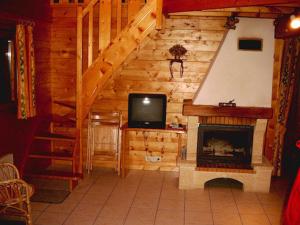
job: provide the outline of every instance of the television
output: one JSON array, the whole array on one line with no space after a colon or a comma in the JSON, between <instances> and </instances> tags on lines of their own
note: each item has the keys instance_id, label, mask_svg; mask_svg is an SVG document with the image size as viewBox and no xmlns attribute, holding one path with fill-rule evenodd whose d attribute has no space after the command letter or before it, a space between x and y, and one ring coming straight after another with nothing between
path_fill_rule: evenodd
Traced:
<instances>
[{"instance_id":1,"label":"television","mask_svg":"<svg viewBox=\"0 0 300 225\"><path fill-rule=\"evenodd\" d=\"M130 93L128 99L128 127L135 128L147 128L164 129L166 121L166 95L162 94L152 94Z\"/></svg>"}]
</instances>

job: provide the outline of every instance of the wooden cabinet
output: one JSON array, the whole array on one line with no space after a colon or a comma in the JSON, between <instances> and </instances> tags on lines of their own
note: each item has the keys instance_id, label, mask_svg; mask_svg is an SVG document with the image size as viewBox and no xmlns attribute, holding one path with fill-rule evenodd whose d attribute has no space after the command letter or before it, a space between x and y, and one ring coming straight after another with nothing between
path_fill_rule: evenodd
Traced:
<instances>
[{"instance_id":1,"label":"wooden cabinet","mask_svg":"<svg viewBox=\"0 0 300 225\"><path fill-rule=\"evenodd\" d=\"M178 171L178 167L177 163L182 151L186 144L186 131L185 127L181 129L174 129L170 128L162 129L134 128L128 128L127 124L122 127L122 136L121 171L121 175L126 177L126 171L129 169L156 170L165 171Z\"/></svg>"}]
</instances>

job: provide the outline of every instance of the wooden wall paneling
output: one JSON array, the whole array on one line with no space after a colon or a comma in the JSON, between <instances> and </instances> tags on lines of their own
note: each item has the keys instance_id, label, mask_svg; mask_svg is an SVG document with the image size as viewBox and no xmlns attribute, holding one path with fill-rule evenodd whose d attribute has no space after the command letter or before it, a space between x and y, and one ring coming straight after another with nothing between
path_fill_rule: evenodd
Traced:
<instances>
[{"instance_id":1,"label":"wooden wall paneling","mask_svg":"<svg viewBox=\"0 0 300 225\"><path fill-rule=\"evenodd\" d=\"M98 95L96 101L93 106L93 110L102 110L111 111L118 110L122 111L123 117L123 121L127 122L128 93L161 93L166 94L168 98L167 111L167 123L178 123L187 124L187 117L182 115L183 100L193 96L201 83L222 40L225 32L224 28L225 18L204 18L205 23L201 22L203 18L192 18L194 26L189 23L187 19L166 19L167 27L159 31L154 31L147 40L140 45L127 59L123 64L121 69L105 86L103 92ZM159 154L162 149L165 153L166 158L159 163L150 163L145 161L145 146L143 146L143 137L140 133L130 132L130 147L129 156L131 168L142 169L160 169L173 170L177 168L176 163L178 152L178 147L172 141L178 140L177 135L173 136L171 142L166 138L167 142L163 143L161 137L157 134L152 134L148 137L149 145L155 149L155 153ZM168 51L174 44L181 44L189 50L184 58L184 72L183 77L180 77L178 68L175 66L176 71L172 79L169 70L169 59L172 58ZM182 138L182 146L186 145L186 137ZM212 26L202 25L210 22ZM217 122L217 117L213 119Z\"/></svg>"},{"instance_id":2,"label":"wooden wall paneling","mask_svg":"<svg viewBox=\"0 0 300 225\"><path fill-rule=\"evenodd\" d=\"M159 30L163 28L163 15L162 11L163 5L163 0L156 0L157 2L156 17L156 29Z\"/></svg>"},{"instance_id":3,"label":"wooden wall paneling","mask_svg":"<svg viewBox=\"0 0 300 225\"><path fill-rule=\"evenodd\" d=\"M51 48L50 50L51 36L51 28L50 23L46 22L36 22L34 29L34 36L35 54L36 60L35 64L37 77L36 83L37 109L38 114L42 116L48 115L52 110L51 101L52 103L51 81L51 77L50 66L51 68L50 60Z\"/></svg>"},{"instance_id":4,"label":"wooden wall paneling","mask_svg":"<svg viewBox=\"0 0 300 225\"><path fill-rule=\"evenodd\" d=\"M77 7L53 7L52 10L51 37L50 52L51 57L50 61L51 67L50 71L51 75L51 84L52 100L60 100L64 99L75 100L76 84L76 78L77 42ZM66 113L65 109L61 109L64 107L59 107L55 104L52 105L54 115L55 114Z\"/></svg>"},{"instance_id":5,"label":"wooden wall paneling","mask_svg":"<svg viewBox=\"0 0 300 225\"><path fill-rule=\"evenodd\" d=\"M100 36L100 1L94 5L93 12L93 59L96 59L99 55L100 53L99 48L100 50L99 44L100 46L100 40L99 42Z\"/></svg>"},{"instance_id":6,"label":"wooden wall paneling","mask_svg":"<svg viewBox=\"0 0 300 225\"><path fill-rule=\"evenodd\" d=\"M116 4L116 35L117 35L121 32L122 22L122 0L115 0Z\"/></svg>"},{"instance_id":7,"label":"wooden wall paneling","mask_svg":"<svg viewBox=\"0 0 300 225\"><path fill-rule=\"evenodd\" d=\"M100 0L100 6L99 27L100 34L99 37L99 50L101 51L108 46L111 40L111 20L112 8L112 4L111 0Z\"/></svg>"},{"instance_id":8,"label":"wooden wall paneling","mask_svg":"<svg viewBox=\"0 0 300 225\"><path fill-rule=\"evenodd\" d=\"M141 8L142 6L142 1L140 0L128 0L127 4L128 10L128 23L130 22Z\"/></svg>"},{"instance_id":9,"label":"wooden wall paneling","mask_svg":"<svg viewBox=\"0 0 300 225\"><path fill-rule=\"evenodd\" d=\"M88 14L88 20L89 18L88 27L88 67L92 64L93 60L93 41L94 35L93 37L94 21L94 9L95 8L91 7Z\"/></svg>"}]
</instances>

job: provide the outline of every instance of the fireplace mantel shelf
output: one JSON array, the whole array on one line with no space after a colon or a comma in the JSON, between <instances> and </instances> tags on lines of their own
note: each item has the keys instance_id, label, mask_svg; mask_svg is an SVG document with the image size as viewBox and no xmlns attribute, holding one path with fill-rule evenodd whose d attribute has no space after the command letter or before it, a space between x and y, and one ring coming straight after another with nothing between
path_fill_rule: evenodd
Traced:
<instances>
[{"instance_id":1,"label":"fireplace mantel shelf","mask_svg":"<svg viewBox=\"0 0 300 225\"><path fill-rule=\"evenodd\" d=\"M256 107L223 107L207 105L193 105L191 99L185 99L183 105L183 115L188 116L204 116L202 117L209 116L230 117L254 118L259 119L268 119L272 118L273 114L273 112L272 108Z\"/></svg>"}]
</instances>

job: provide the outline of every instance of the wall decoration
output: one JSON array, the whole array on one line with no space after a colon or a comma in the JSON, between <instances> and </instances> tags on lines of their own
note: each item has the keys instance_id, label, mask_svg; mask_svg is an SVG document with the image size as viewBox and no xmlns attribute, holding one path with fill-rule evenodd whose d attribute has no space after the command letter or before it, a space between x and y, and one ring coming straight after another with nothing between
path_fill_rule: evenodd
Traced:
<instances>
[{"instance_id":1,"label":"wall decoration","mask_svg":"<svg viewBox=\"0 0 300 225\"><path fill-rule=\"evenodd\" d=\"M182 45L178 44L170 48L169 51L174 57L174 59L170 59L170 65L169 63L170 73L172 78L174 77L173 72L173 63L180 63L180 77L184 76L183 75L183 59L182 61L181 57L186 54L187 51Z\"/></svg>"}]
</instances>

